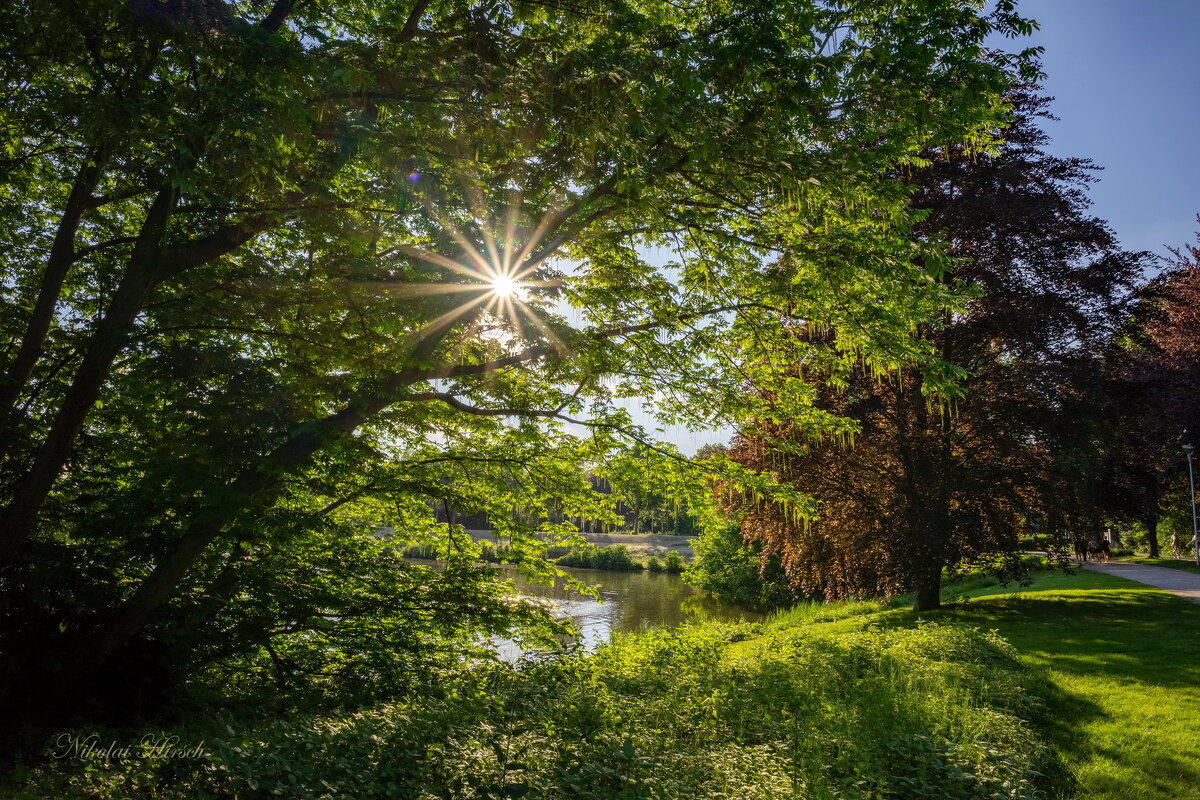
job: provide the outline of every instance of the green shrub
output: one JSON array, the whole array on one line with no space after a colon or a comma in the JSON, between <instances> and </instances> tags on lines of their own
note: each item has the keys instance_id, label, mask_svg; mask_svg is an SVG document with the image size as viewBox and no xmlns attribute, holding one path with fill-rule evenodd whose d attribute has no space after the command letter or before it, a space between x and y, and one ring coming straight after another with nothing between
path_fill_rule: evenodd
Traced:
<instances>
[{"instance_id":1,"label":"green shrub","mask_svg":"<svg viewBox=\"0 0 1200 800\"><path fill-rule=\"evenodd\" d=\"M672 550L666 553L665 558L664 567L666 572L676 574L682 573L686 567L683 557L679 552Z\"/></svg>"},{"instance_id":2,"label":"green shrub","mask_svg":"<svg viewBox=\"0 0 1200 800\"><path fill-rule=\"evenodd\" d=\"M613 546L596 547L592 546L572 548L570 552L556 561L557 565L571 567L615 571L635 571L643 569L642 565L635 560L626 545L611 545Z\"/></svg>"},{"instance_id":3,"label":"green shrub","mask_svg":"<svg viewBox=\"0 0 1200 800\"><path fill-rule=\"evenodd\" d=\"M756 610L769 610L787 607L803 597L800 593L792 590L776 558L771 560L764 567L756 550L744 544L740 530L733 525L704 531L693 543L696 556L684 574L684 581L715 595L726 603Z\"/></svg>"},{"instance_id":4,"label":"green shrub","mask_svg":"<svg viewBox=\"0 0 1200 800\"><path fill-rule=\"evenodd\" d=\"M653 572L663 572L666 568L664 561L656 555L649 556L647 563L647 569Z\"/></svg>"},{"instance_id":5,"label":"green shrub","mask_svg":"<svg viewBox=\"0 0 1200 800\"><path fill-rule=\"evenodd\" d=\"M481 550L480 557L481 561L492 564L505 563L511 563L514 559L514 553L512 548L506 544L497 544L485 539L478 542Z\"/></svg>"},{"instance_id":6,"label":"green shrub","mask_svg":"<svg viewBox=\"0 0 1200 800\"><path fill-rule=\"evenodd\" d=\"M430 560L435 560L439 558L435 547L431 544L426 543L422 544L411 543L404 546L400 551L400 555L404 558Z\"/></svg>"}]
</instances>

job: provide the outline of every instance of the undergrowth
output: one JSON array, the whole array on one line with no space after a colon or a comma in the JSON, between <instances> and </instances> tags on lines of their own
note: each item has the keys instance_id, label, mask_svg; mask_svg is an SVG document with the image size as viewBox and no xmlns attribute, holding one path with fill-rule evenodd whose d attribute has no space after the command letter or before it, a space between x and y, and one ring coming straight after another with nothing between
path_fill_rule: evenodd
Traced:
<instances>
[{"instance_id":1,"label":"undergrowth","mask_svg":"<svg viewBox=\"0 0 1200 800\"><path fill-rule=\"evenodd\" d=\"M806 798L832 800L1035 798L1049 755L1026 722L1038 714L1038 701L1013 650L995 635L952 625L927 624L914 629L888 629L874 624L876 606L866 604L802 607L762 624L722 625L711 623L623 636L595 653L508 665L480 664L424 695L341 715L301 715L272 722L250 723L231 717L155 736L177 735L186 757L136 753L124 758L72 756L48 759L23 774L19 800L47 797L174 800L212 798L521 798ZM96 732L97 741L139 742L147 732Z\"/></svg>"}]
</instances>

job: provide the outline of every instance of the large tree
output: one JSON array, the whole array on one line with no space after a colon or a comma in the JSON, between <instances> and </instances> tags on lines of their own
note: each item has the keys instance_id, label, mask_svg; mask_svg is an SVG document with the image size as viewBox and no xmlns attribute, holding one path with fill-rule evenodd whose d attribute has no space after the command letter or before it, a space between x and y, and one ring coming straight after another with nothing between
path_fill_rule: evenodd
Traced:
<instances>
[{"instance_id":1,"label":"large tree","mask_svg":"<svg viewBox=\"0 0 1200 800\"><path fill-rule=\"evenodd\" d=\"M374 545L371 523L388 524L410 537L436 533L433 510L485 512L537 570L531 507L572 517L605 515L581 467L600 464L634 428L613 397L646 394L665 418L708 423L742 410L746 380L768 388L780 378L761 357L802 346L788 331L801 318L837 330L839 352L882 369L937 360L911 333L919 321L952 301L950 288L934 280L944 262L939 247L910 240L912 216L895 172L938 141L983 148L1005 111L997 95L1023 60L984 51L986 37L1029 32L1008 1L985 17L967 0L601 4L208 0L26 1L0 10L3 136L0 426L3 519L0 526L5 705L15 715L39 716L100 668L120 688L160 667L184 675L253 656L283 684L340 675L360 685L405 674L389 653L435 644L449 620L499 620L505 606L488 581L470 576L470 541L442 537L452 570L415 570ZM573 419L591 428L590 436L572 436L559 425Z\"/></svg>"},{"instance_id":2,"label":"large tree","mask_svg":"<svg viewBox=\"0 0 1200 800\"><path fill-rule=\"evenodd\" d=\"M1180 444L1200 444L1200 247L1192 246L1174 250L1163 271L1144 287L1107 357L1107 407L1111 433L1105 438L1108 470L1108 509L1115 518L1140 522L1145 530L1151 556L1159 556L1160 520L1173 516L1166 504L1173 499L1177 508L1185 508L1190 502L1186 495L1186 462ZM1191 529L1190 515L1186 518L1177 528ZM1180 537L1187 542L1191 534Z\"/></svg>"},{"instance_id":3,"label":"large tree","mask_svg":"<svg viewBox=\"0 0 1200 800\"><path fill-rule=\"evenodd\" d=\"M817 502L813 515L800 517L776 503L733 492L725 505L742 515L743 534L761 546L764 559L778 555L796 585L832 598L915 591L920 610L939 606L942 568L966 560L986 561L1009 573L1016 565L1018 532L1034 524L1095 535L1102 510L1083 495L1094 483L1094 429L1084 412L1089 402L1080 382L1099 372L1098 359L1138 273L1141 256L1120 251L1105 224L1088 214L1084 190L1094 167L1085 159L1050 156L1039 122L1048 101L1023 88L1010 94L1017 115L998 153L981 157L953 147L929 153L930 165L906 172L914 190L912 205L928 214L916 232L923 239L945 238L958 261L946 280L968 284L977 293L960 312L947 312L937 325L922 325L942 360L963 370L962 397L940 396L921 374L909 369L897 377L882 377L867 369L830 369L815 358L792 369L826 381L817 391L817 407L844 420L843 436L813 443L808 431L771 413L782 399L766 394L760 422L737 440L731 457L750 468L768 471ZM809 325L797 334L815 343L835 344L842 333Z\"/></svg>"}]
</instances>

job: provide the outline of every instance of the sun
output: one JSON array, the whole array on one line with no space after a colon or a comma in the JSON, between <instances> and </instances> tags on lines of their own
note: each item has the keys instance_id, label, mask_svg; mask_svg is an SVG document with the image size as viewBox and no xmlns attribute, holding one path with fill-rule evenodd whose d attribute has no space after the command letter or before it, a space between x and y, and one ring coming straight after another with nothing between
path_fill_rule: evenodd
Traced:
<instances>
[{"instance_id":1,"label":"sun","mask_svg":"<svg viewBox=\"0 0 1200 800\"><path fill-rule=\"evenodd\" d=\"M504 274L497 274L492 278L490 282L492 293L499 298L510 298L519 294L521 287L512 275Z\"/></svg>"}]
</instances>

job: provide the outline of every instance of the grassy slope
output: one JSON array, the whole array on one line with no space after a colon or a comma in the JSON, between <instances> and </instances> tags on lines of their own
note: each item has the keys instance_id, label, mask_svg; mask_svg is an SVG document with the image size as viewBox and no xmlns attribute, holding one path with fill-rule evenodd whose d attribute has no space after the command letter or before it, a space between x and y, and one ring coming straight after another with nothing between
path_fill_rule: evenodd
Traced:
<instances>
[{"instance_id":1,"label":"grassy slope","mask_svg":"<svg viewBox=\"0 0 1200 800\"><path fill-rule=\"evenodd\" d=\"M879 621L896 625L915 624L920 618L959 622L997 631L1020 650L1027 662L1042 670L1048 682L1051 717L1050 740L1079 781L1076 797L1100 800L1161 800L1200 797L1200 635L1200 606L1144 585L1101 574L1085 573L1074 575L1042 574L1033 586L1020 590L985 587L963 592L971 599L933 614L918 615L908 610L883 612Z\"/></svg>"}]
</instances>

